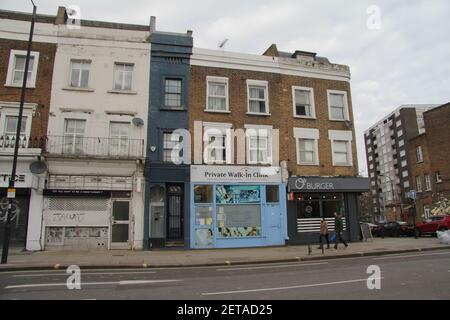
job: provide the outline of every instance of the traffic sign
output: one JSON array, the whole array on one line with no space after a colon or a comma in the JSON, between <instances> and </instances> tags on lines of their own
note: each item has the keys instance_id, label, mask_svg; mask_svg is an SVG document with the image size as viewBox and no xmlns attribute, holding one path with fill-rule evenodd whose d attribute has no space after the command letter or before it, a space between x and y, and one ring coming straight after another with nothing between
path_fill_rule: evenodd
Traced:
<instances>
[{"instance_id":1,"label":"traffic sign","mask_svg":"<svg viewBox=\"0 0 450 320\"><path fill-rule=\"evenodd\" d=\"M10 199L14 199L16 194L16 189L14 188L8 188L7 191L7 198Z\"/></svg>"},{"instance_id":2,"label":"traffic sign","mask_svg":"<svg viewBox=\"0 0 450 320\"><path fill-rule=\"evenodd\" d=\"M414 200L416 199L417 194L416 190L410 190L408 196L410 198Z\"/></svg>"}]
</instances>

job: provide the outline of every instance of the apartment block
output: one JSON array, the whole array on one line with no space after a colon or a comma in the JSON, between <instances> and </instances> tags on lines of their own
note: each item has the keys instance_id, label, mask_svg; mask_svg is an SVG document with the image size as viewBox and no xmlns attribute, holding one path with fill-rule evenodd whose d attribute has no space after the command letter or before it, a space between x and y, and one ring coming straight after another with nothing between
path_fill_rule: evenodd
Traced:
<instances>
[{"instance_id":1,"label":"apartment block","mask_svg":"<svg viewBox=\"0 0 450 320\"><path fill-rule=\"evenodd\" d=\"M385 220L400 220L404 215L404 211L408 204L408 192L412 189L411 170L408 155L411 148L409 142L411 138L421 133L425 132L423 113L438 105L402 105L365 131L364 135L368 170L372 199L374 220L378 221Z\"/></svg>"}]
</instances>

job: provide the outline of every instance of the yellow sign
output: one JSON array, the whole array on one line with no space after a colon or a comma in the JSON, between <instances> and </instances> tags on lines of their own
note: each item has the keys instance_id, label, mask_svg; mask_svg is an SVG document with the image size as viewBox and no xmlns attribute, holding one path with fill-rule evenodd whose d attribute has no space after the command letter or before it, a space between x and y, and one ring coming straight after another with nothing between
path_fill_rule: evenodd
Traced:
<instances>
[{"instance_id":1,"label":"yellow sign","mask_svg":"<svg viewBox=\"0 0 450 320\"><path fill-rule=\"evenodd\" d=\"M16 189L14 188L8 188L7 191L7 198L15 198Z\"/></svg>"}]
</instances>

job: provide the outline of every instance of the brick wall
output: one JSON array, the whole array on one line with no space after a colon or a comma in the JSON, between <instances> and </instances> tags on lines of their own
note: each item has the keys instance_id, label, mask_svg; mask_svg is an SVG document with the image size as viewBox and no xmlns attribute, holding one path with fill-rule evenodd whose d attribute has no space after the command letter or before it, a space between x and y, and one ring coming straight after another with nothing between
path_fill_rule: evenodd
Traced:
<instances>
[{"instance_id":1,"label":"brick wall","mask_svg":"<svg viewBox=\"0 0 450 320\"><path fill-rule=\"evenodd\" d=\"M38 51L39 55L38 72L36 78L36 88L31 88L26 90L25 103L34 103L38 104L35 114L32 121L31 137L39 137L46 135L48 122L50 102L54 60L56 48L55 44L33 42L32 51ZM27 50L27 41L0 39L0 101L14 102L20 103L21 88L11 87L5 86L11 49L20 50Z\"/></svg>"},{"instance_id":2,"label":"brick wall","mask_svg":"<svg viewBox=\"0 0 450 320\"><path fill-rule=\"evenodd\" d=\"M358 174L355 136L353 127L348 129L343 122L329 121L327 95L327 90L341 90L347 92L350 120L353 124L353 118L350 87L349 82L308 78L270 73L198 66L191 66L190 83L190 127L192 132L195 121L218 122L232 123L234 128L244 128L244 124L272 125L274 129L280 129L280 160L288 160L288 169L292 175L334 175L353 176ZM295 140L293 134L293 127L304 128L316 128L320 129L319 150L319 166L301 166L297 165ZM230 114L204 112L206 105L206 76L228 77L229 81L229 104ZM331 145L328 139L328 130L352 130L353 134L352 148L353 158L353 167L336 167L332 165ZM247 79L269 81L269 108L270 116L258 116L246 114L247 110ZM292 86L313 87L314 93L316 114L317 120L293 118ZM236 164L236 151L234 162Z\"/></svg>"}]
</instances>

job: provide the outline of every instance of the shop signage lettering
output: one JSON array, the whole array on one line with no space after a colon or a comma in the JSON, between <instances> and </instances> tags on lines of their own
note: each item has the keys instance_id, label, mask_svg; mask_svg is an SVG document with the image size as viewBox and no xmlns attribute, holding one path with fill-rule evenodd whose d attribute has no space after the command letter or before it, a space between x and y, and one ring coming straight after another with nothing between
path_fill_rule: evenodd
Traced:
<instances>
[{"instance_id":1,"label":"shop signage lettering","mask_svg":"<svg viewBox=\"0 0 450 320\"><path fill-rule=\"evenodd\" d=\"M16 188L17 187L29 187L28 183L27 183L29 180L27 175L25 174L16 174L14 179ZM4 173L0 173L0 187L8 187L9 185L9 180L11 176L11 174Z\"/></svg>"},{"instance_id":2,"label":"shop signage lettering","mask_svg":"<svg viewBox=\"0 0 450 320\"><path fill-rule=\"evenodd\" d=\"M290 177L288 183L288 191L290 192L298 190L299 191L321 191L328 192L326 191L340 192L338 191L347 192L364 192L369 190L369 182L370 182L368 178L356 177L343 178L339 177Z\"/></svg>"},{"instance_id":3,"label":"shop signage lettering","mask_svg":"<svg viewBox=\"0 0 450 320\"><path fill-rule=\"evenodd\" d=\"M56 189L48 189L44 190L44 195L47 196L60 196L69 197L73 196L80 197L86 196L84 197L110 197L111 195L111 191L101 190L76 190Z\"/></svg>"},{"instance_id":4,"label":"shop signage lettering","mask_svg":"<svg viewBox=\"0 0 450 320\"><path fill-rule=\"evenodd\" d=\"M313 183L309 182L304 178L300 178L295 181L295 187L299 190L333 190L334 186L332 182L319 182Z\"/></svg>"},{"instance_id":5,"label":"shop signage lettering","mask_svg":"<svg viewBox=\"0 0 450 320\"><path fill-rule=\"evenodd\" d=\"M191 166L191 181L196 182L222 182L249 183L281 183L281 169L278 167L254 167L232 166Z\"/></svg>"},{"instance_id":6,"label":"shop signage lettering","mask_svg":"<svg viewBox=\"0 0 450 320\"><path fill-rule=\"evenodd\" d=\"M52 216L53 223L54 222L68 222L79 223L83 222L85 213L54 213Z\"/></svg>"}]
</instances>

